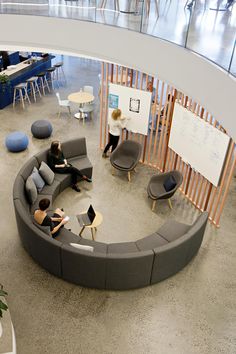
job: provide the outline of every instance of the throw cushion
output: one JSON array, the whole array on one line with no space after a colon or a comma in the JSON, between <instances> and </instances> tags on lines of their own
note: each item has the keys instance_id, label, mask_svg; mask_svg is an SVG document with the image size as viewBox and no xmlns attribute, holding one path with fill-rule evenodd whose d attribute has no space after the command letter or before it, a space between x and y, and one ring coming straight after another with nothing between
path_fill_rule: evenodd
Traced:
<instances>
[{"instance_id":1,"label":"throw cushion","mask_svg":"<svg viewBox=\"0 0 236 354\"><path fill-rule=\"evenodd\" d=\"M94 247L90 246L77 244L75 243L70 243L71 246L76 248L82 250L93 252L94 251Z\"/></svg>"},{"instance_id":2,"label":"throw cushion","mask_svg":"<svg viewBox=\"0 0 236 354\"><path fill-rule=\"evenodd\" d=\"M42 161L40 166L39 171L40 174L44 180L48 185L52 185L52 184L54 180L55 175L54 173L48 165L43 161Z\"/></svg>"},{"instance_id":3,"label":"throw cushion","mask_svg":"<svg viewBox=\"0 0 236 354\"><path fill-rule=\"evenodd\" d=\"M27 196L30 203L30 204L34 204L37 199L37 189L32 177L30 176L29 176L26 181L25 187Z\"/></svg>"},{"instance_id":4,"label":"throw cushion","mask_svg":"<svg viewBox=\"0 0 236 354\"><path fill-rule=\"evenodd\" d=\"M43 179L40 175L38 169L35 167L34 167L31 175L34 182L38 191L38 192L42 192L41 191L43 188L45 184L45 183Z\"/></svg>"},{"instance_id":5,"label":"throw cushion","mask_svg":"<svg viewBox=\"0 0 236 354\"><path fill-rule=\"evenodd\" d=\"M163 184L166 191L167 192L168 192L174 189L177 183L176 184L175 178L171 175L169 176L165 179L165 180Z\"/></svg>"}]
</instances>

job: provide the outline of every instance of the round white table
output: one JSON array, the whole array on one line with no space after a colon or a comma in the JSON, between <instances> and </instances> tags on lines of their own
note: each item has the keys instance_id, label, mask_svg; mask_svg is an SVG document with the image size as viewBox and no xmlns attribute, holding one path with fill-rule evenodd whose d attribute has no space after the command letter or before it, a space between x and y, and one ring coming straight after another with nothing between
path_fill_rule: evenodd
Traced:
<instances>
[{"instance_id":1,"label":"round white table","mask_svg":"<svg viewBox=\"0 0 236 354\"><path fill-rule=\"evenodd\" d=\"M82 108L84 104L89 103L93 101L94 101L94 96L91 94L87 92L85 92L81 90L81 91L73 93L72 93L68 96L68 100L71 102L79 104L79 107ZM83 118L83 123L84 121L84 116L82 112L79 112L74 115L75 118L79 119Z\"/></svg>"}]
</instances>

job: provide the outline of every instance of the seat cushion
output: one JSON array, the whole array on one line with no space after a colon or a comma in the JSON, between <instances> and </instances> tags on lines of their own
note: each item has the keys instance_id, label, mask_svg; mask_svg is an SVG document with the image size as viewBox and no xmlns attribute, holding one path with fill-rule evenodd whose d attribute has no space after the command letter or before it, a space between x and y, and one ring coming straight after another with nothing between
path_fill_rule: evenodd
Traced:
<instances>
[{"instance_id":1,"label":"seat cushion","mask_svg":"<svg viewBox=\"0 0 236 354\"><path fill-rule=\"evenodd\" d=\"M51 195L52 197L52 199L53 201L60 192L60 182L56 180L54 180L52 184L53 185L49 185L45 184L45 185L42 190L41 189L40 195Z\"/></svg>"},{"instance_id":2,"label":"seat cushion","mask_svg":"<svg viewBox=\"0 0 236 354\"><path fill-rule=\"evenodd\" d=\"M119 168L119 167L122 168L129 170L130 169L133 167L134 163L135 162L133 157L127 156L118 156L113 160L113 164Z\"/></svg>"},{"instance_id":3,"label":"seat cushion","mask_svg":"<svg viewBox=\"0 0 236 354\"><path fill-rule=\"evenodd\" d=\"M166 193L166 192L163 185L160 183L150 183L148 190L150 197L157 198L165 193Z\"/></svg>"},{"instance_id":4,"label":"seat cushion","mask_svg":"<svg viewBox=\"0 0 236 354\"><path fill-rule=\"evenodd\" d=\"M174 220L169 220L163 225L161 227L157 232L157 233L169 242L173 241L177 239L183 235L189 230L191 226L186 224L180 223Z\"/></svg>"},{"instance_id":5,"label":"seat cushion","mask_svg":"<svg viewBox=\"0 0 236 354\"><path fill-rule=\"evenodd\" d=\"M102 253L106 254L107 252L107 244L100 242L95 241L87 239L82 238L77 242L82 245L86 245L90 246L94 248L94 253L97 252L101 254Z\"/></svg>"},{"instance_id":6,"label":"seat cushion","mask_svg":"<svg viewBox=\"0 0 236 354\"><path fill-rule=\"evenodd\" d=\"M142 251L150 250L166 244L169 242L167 240L156 233L155 233L137 241L136 244L139 250Z\"/></svg>"},{"instance_id":7,"label":"seat cushion","mask_svg":"<svg viewBox=\"0 0 236 354\"><path fill-rule=\"evenodd\" d=\"M121 243L113 243L108 245L108 253L128 253L139 252L139 250L135 242L125 242Z\"/></svg>"},{"instance_id":8,"label":"seat cushion","mask_svg":"<svg viewBox=\"0 0 236 354\"><path fill-rule=\"evenodd\" d=\"M165 180L163 184L165 191L168 192L172 190L176 187L176 183L177 184L175 179L174 176L170 175L165 179Z\"/></svg>"},{"instance_id":9,"label":"seat cushion","mask_svg":"<svg viewBox=\"0 0 236 354\"><path fill-rule=\"evenodd\" d=\"M59 233L55 238L55 239L61 242L61 243L69 245L71 243L78 243L81 239L81 237L68 230L66 227L61 227Z\"/></svg>"},{"instance_id":10,"label":"seat cushion","mask_svg":"<svg viewBox=\"0 0 236 354\"><path fill-rule=\"evenodd\" d=\"M90 161L87 156L83 156L79 157L75 157L68 160L68 162L72 164L72 165L80 170L82 174L84 174L90 178L92 177L92 165Z\"/></svg>"},{"instance_id":11,"label":"seat cushion","mask_svg":"<svg viewBox=\"0 0 236 354\"><path fill-rule=\"evenodd\" d=\"M60 184L60 193L66 188L70 186L72 183L71 175L69 174L63 174L55 173L55 180L59 182Z\"/></svg>"}]
</instances>

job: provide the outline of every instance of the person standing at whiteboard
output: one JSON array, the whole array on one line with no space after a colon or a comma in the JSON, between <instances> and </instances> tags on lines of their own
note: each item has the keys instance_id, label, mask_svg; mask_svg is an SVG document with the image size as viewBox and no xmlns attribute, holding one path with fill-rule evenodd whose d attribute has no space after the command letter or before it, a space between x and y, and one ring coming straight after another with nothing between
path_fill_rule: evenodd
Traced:
<instances>
[{"instance_id":1,"label":"person standing at whiteboard","mask_svg":"<svg viewBox=\"0 0 236 354\"><path fill-rule=\"evenodd\" d=\"M109 139L108 143L105 148L102 156L104 157L102 158L106 158L108 157L107 153L111 146L112 150L111 151L113 152L117 146L118 144L121 132L121 131L124 127L125 129L126 119L125 117L122 117L122 113L120 109L116 109L112 111L111 118L108 124L109 124Z\"/></svg>"}]
</instances>

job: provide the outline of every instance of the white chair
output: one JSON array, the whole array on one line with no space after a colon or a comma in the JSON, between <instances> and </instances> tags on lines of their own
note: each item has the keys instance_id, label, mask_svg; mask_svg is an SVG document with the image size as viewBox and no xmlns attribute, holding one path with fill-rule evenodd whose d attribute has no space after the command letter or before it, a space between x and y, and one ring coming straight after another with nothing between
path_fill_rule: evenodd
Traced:
<instances>
[{"instance_id":1,"label":"white chair","mask_svg":"<svg viewBox=\"0 0 236 354\"><path fill-rule=\"evenodd\" d=\"M91 86L84 86L83 89L83 91L92 94L90 95L94 95L93 92L94 92L94 88Z\"/></svg>"},{"instance_id":2,"label":"white chair","mask_svg":"<svg viewBox=\"0 0 236 354\"><path fill-rule=\"evenodd\" d=\"M57 91L56 96L58 100L59 108L58 117L60 117L61 111L61 107L65 107L67 108L69 113L68 113L70 117L71 115L70 104L69 100L61 100L60 95Z\"/></svg>"},{"instance_id":3,"label":"white chair","mask_svg":"<svg viewBox=\"0 0 236 354\"><path fill-rule=\"evenodd\" d=\"M85 115L91 114L90 115L91 119L93 119L93 114L94 108L95 108L93 103L86 103L88 104L84 104L83 107L79 108L79 111L84 114L82 115L83 121L83 125L84 123L85 119L84 121Z\"/></svg>"}]
</instances>

